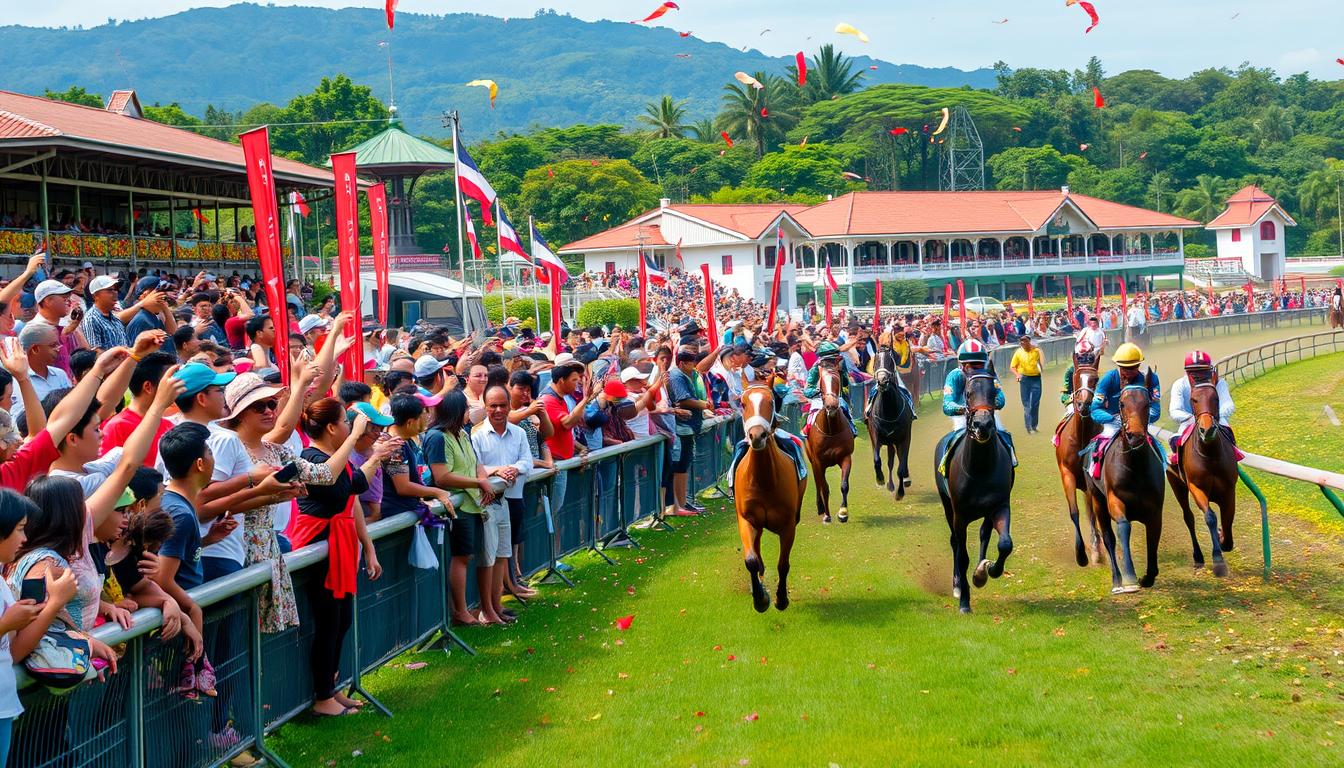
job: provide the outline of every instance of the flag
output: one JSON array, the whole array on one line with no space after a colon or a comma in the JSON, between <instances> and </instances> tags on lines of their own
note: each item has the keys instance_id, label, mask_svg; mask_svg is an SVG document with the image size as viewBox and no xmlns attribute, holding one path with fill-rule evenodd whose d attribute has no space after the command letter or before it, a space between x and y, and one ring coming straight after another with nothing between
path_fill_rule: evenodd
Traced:
<instances>
[{"instance_id":1,"label":"flag","mask_svg":"<svg viewBox=\"0 0 1344 768\"><path fill-rule=\"evenodd\" d=\"M388 317L389 289L389 255L388 224L385 185L380 183L369 188L366 193L369 201L371 235L373 250L373 262L378 296L376 306L378 322L386 328Z\"/></svg>"},{"instance_id":2,"label":"flag","mask_svg":"<svg viewBox=\"0 0 1344 768\"><path fill-rule=\"evenodd\" d=\"M466 236L471 246L472 253L475 260L481 260L482 256L469 206L464 202L464 208L463 212L464 216Z\"/></svg>"},{"instance_id":3,"label":"flag","mask_svg":"<svg viewBox=\"0 0 1344 768\"><path fill-rule=\"evenodd\" d=\"M959 317L962 338L967 338L967 320L966 313L964 284L962 280L958 279L956 283L959 305Z\"/></svg>"},{"instance_id":4,"label":"flag","mask_svg":"<svg viewBox=\"0 0 1344 768\"><path fill-rule=\"evenodd\" d=\"M875 297L874 330L875 333L880 333L881 321L880 317L882 301L882 285L880 280L875 281Z\"/></svg>"},{"instance_id":5,"label":"flag","mask_svg":"<svg viewBox=\"0 0 1344 768\"><path fill-rule=\"evenodd\" d=\"M1099 276L1095 278L1094 277L1096 294L1094 305L1094 315L1100 316L1102 308L1102 295L1103 291L1102 278Z\"/></svg>"},{"instance_id":6,"label":"flag","mask_svg":"<svg viewBox=\"0 0 1344 768\"><path fill-rule=\"evenodd\" d=\"M560 347L563 320L562 311L562 298L561 291L562 281L558 279L548 279L552 338L557 351ZM552 268L547 267L545 271L550 272ZM537 240L533 239L534 245Z\"/></svg>"},{"instance_id":7,"label":"flag","mask_svg":"<svg viewBox=\"0 0 1344 768\"><path fill-rule=\"evenodd\" d=\"M717 332L716 313L714 302L713 284L710 274L708 264L701 263L700 267L704 285L704 297L706 312L706 323L708 336L711 341L711 347L716 346L722 341Z\"/></svg>"},{"instance_id":8,"label":"flag","mask_svg":"<svg viewBox=\"0 0 1344 768\"><path fill-rule=\"evenodd\" d=\"M334 198L340 289L340 304L343 311L352 311L354 320L346 327L346 337L353 336L357 341L362 339L359 276L358 187L355 152L348 152L331 155L331 164L335 180ZM363 349L357 342L344 356L341 363L346 381L363 381Z\"/></svg>"},{"instance_id":9,"label":"flag","mask_svg":"<svg viewBox=\"0 0 1344 768\"><path fill-rule=\"evenodd\" d=\"M645 272L650 285L653 286L664 286L667 282L667 274L659 268L653 260L651 256L647 254L642 254Z\"/></svg>"},{"instance_id":10,"label":"flag","mask_svg":"<svg viewBox=\"0 0 1344 768\"><path fill-rule=\"evenodd\" d=\"M486 282L484 287L486 292L489 293L493 292L495 288L499 282L497 278L492 275Z\"/></svg>"},{"instance_id":11,"label":"flag","mask_svg":"<svg viewBox=\"0 0 1344 768\"><path fill-rule=\"evenodd\" d=\"M1121 310L1122 316L1127 314L1127 290L1126 281L1122 275L1120 282L1120 294Z\"/></svg>"},{"instance_id":12,"label":"flag","mask_svg":"<svg viewBox=\"0 0 1344 768\"><path fill-rule=\"evenodd\" d=\"M562 285L569 280L570 276L563 262L550 248L537 229L534 222L530 222L530 237L532 248L532 262L544 268L544 273L539 273L539 277L555 286ZM558 276L559 280L551 280L549 276L553 273ZM553 288L553 292L559 288Z\"/></svg>"},{"instance_id":13,"label":"flag","mask_svg":"<svg viewBox=\"0 0 1344 768\"><path fill-rule=\"evenodd\" d=\"M310 208L307 204L303 195L297 191L290 192L290 201L293 212L305 218L311 213Z\"/></svg>"},{"instance_id":14,"label":"flag","mask_svg":"<svg viewBox=\"0 0 1344 768\"><path fill-rule=\"evenodd\" d=\"M1255 312L1254 303L1254 284L1249 280L1244 287L1247 297L1247 312Z\"/></svg>"},{"instance_id":15,"label":"flag","mask_svg":"<svg viewBox=\"0 0 1344 768\"><path fill-rule=\"evenodd\" d=\"M531 259L524 249L521 240L502 207L497 201L498 208L496 225L499 244L501 251L509 251L531 263Z\"/></svg>"},{"instance_id":16,"label":"flag","mask_svg":"<svg viewBox=\"0 0 1344 768\"><path fill-rule=\"evenodd\" d=\"M1071 280L1070 275L1065 275L1066 306L1070 323L1074 328L1078 328L1078 324L1075 316Z\"/></svg>"},{"instance_id":17,"label":"flag","mask_svg":"<svg viewBox=\"0 0 1344 768\"><path fill-rule=\"evenodd\" d=\"M484 223L488 226L494 223L490 212L494 205L496 194L492 187L471 159L465 148L459 143L457 147L457 162L456 166L457 182L463 195L476 200L481 206Z\"/></svg>"},{"instance_id":18,"label":"flag","mask_svg":"<svg viewBox=\"0 0 1344 768\"><path fill-rule=\"evenodd\" d=\"M682 243L682 239L679 238L676 245L675 257L679 268L684 270L685 266L681 251Z\"/></svg>"},{"instance_id":19,"label":"flag","mask_svg":"<svg viewBox=\"0 0 1344 768\"><path fill-rule=\"evenodd\" d=\"M393 29L395 13L399 0L385 0L385 12L387 25L389 29Z\"/></svg>"},{"instance_id":20,"label":"flag","mask_svg":"<svg viewBox=\"0 0 1344 768\"><path fill-rule=\"evenodd\" d=\"M838 284L833 276L829 257L827 255L825 271L825 318L827 325L832 325L833 320L832 315L832 296L834 292L838 290Z\"/></svg>"},{"instance_id":21,"label":"flag","mask_svg":"<svg viewBox=\"0 0 1344 768\"><path fill-rule=\"evenodd\" d=\"M1305 307L1306 305L1306 293L1305 278L1303 275L1300 279L1300 291L1303 300L1300 306Z\"/></svg>"},{"instance_id":22,"label":"flag","mask_svg":"<svg viewBox=\"0 0 1344 768\"><path fill-rule=\"evenodd\" d=\"M773 333L776 321L780 285L785 255L782 226L778 226L777 231L777 239L774 270L768 310L766 334Z\"/></svg>"},{"instance_id":23,"label":"flag","mask_svg":"<svg viewBox=\"0 0 1344 768\"><path fill-rule=\"evenodd\" d=\"M1028 312L1029 318L1034 317L1034 304L1033 283L1029 281L1026 285L1026 291L1028 306Z\"/></svg>"},{"instance_id":24,"label":"flag","mask_svg":"<svg viewBox=\"0 0 1344 768\"><path fill-rule=\"evenodd\" d=\"M644 333L648 327L647 322L647 298L649 277L647 260L642 251L642 245L638 254L638 290L639 312L639 333Z\"/></svg>"},{"instance_id":25,"label":"flag","mask_svg":"<svg viewBox=\"0 0 1344 768\"><path fill-rule=\"evenodd\" d=\"M952 291L952 287L951 283L945 284L944 299L944 308L942 322L942 335L945 347L948 343L949 330L950 320L950 310Z\"/></svg>"},{"instance_id":26,"label":"flag","mask_svg":"<svg viewBox=\"0 0 1344 768\"><path fill-rule=\"evenodd\" d=\"M285 299L283 257L280 241L277 197L272 170L272 159L267 128L263 127L239 135L244 153L248 183L257 234L256 240L266 299L275 328L274 352L283 383L289 383L288 323L288 308Z\"/></svg>"},{"instance_id":27,"label":"flag","mask_svg":"<svg viewBox=\"0 0 1344 768\"><path fill-rule=\"evenodd\" d=\"M210 224L209 220L199 207L192 209L193 217L204 224Z\"/></svg>"}]
</instances>

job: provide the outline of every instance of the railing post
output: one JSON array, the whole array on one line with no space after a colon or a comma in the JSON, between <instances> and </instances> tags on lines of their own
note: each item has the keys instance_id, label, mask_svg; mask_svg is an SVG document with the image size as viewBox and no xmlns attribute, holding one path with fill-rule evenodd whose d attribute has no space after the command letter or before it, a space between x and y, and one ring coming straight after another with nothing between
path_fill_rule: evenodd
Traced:
<instances>
[{"instance_id":1,"label":"railing post","mask_svg":"<svg viewBox=\"0 0 1344 768\"><path fill-rule=\"evenodd\" d=\"M1261 511L1263 565L1263 576L1266 581L1270 580L1271 570L1271 544L1269 522L1267 511L1267 501L1263 493L1245 470L1238 465L1237 471L1241 480L1253 494L1259 503Z\"/></svg>"},{"instance_id":2,"label":"railing post","mask_svg":"<svg viewBox=\"0 0 1344 768\"><path fill-rule=\"evenodd\" d=\"M252 713L254 733L254 747L259 754L266 759L267 764L283 768L289 768L288 764L265 745L265 712L262 685L262 643L260 625L259 586L249 590L249 617L248 632L250 645L249 664L252 692Z\"/></svg>"},{"instance_id":3,"label":"railing post","mask_svg":"<svg viewBox=\"0 0 1344 768\"><path fill-rule=\"evenodd\" d=\"M130 761L133 766L146 766L145 747L145 711L144 692L146 687L144 670L143 635L131 639L129 643L128 660L131 665L131 679L129 684L128 711L130 723L130 731L128 741Z\"/></svg>"}]
</instances>

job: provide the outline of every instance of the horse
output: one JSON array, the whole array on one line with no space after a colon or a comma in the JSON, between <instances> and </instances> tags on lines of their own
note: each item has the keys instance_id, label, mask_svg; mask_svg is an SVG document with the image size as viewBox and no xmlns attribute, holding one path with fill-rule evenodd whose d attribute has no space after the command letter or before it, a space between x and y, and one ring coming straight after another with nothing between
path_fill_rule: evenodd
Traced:
<instances>
[{"instance_id":1,"label":"horse","mask_svg":"<svg viewBox=\"0 0 1344 768\"><path fill-rule=\"evenodd\" d=\"M950 540L953 553L952 595L959 600L959 612L970 613L970 592L966 579L969 557L966 540L968 526L976 520L983 519L980 531L980 558L973 577L976 588L982 588L987 582L987 577L999 578L1013 547L1010 531L1010 504L1015 475L1010 451L998 435L994 409L997 387L994 377L986 372L970 375L966 381L965 400L967 409L965 438L952 448L956 453L947 460L947 477L940 472L941 459L952 435L944 436L935 450L935 481L950 530ZM985 558L991 530L998 532L998 557L992 564Z\"/></svg>"},{"instance_id":2,"label":"horse","mask_svg":"<svg viewBox=\"0 0 1344 768\"><path fill-rule=\"evenodd\" d=\"M831 523L829 488L825 472L830 466L839 466L841 470L841 485L842 501L837 516L841 524L848 521L847 500L855 439L851 428L840 406L841 390L839 374L831 369L822 366L819 370L819 386L821 390L822 407L813 420L806 441L806 451L817 486L816 498L818 514L824 523Z\"/></svg>"},{"instance_id":3,"label":"horse","mask_svg":"<svg viewBox=\"0 0 1344 768\"><path fill-rule=\"evenodd\" d=\"M908 370L897 367L897 371L911 396L913 402L918 403L922 393L923 367L928 363L920 360L921 354L912 350L908 358L909 363Z\"/></svg>"},{"instance_id":4,"label":"horse","mask_svg":"<svg viewBox=\"0 0 1344 768\"><path fill-rule=\"evenodd\" d=\"M1075 530L1075 555L1077 564L1081 567L1089 565L1089 548L1085 545L1080 528L1077 492L1082 490L1091 533L1090 563L1099 564L1101 556L1101 541L1096 512L1091 495L1087 492L1084 463L1081 453L1102 428L1091 419L1090 408L1099 374L1094 366L1079 366L1075 357L1071 403L1074 411L1056 427L1056 458L1071 521Z\"/></svg>"},{"instance_id":5,"label":"horse","mask_svg":"<svg viewBox=\"0 0 1344 768\"><path fill-rule=\"evenodd\" d=\"M1107 445L1101 458L1101 482L1087 474L1087 485L1102 528L1102 535L1111 564L1113 594L1136 592L1140 587L1152 587L1158 574L1157 553L1162 527L1164 461L1150 442L1149 431L1150 387L1156 386L1156 373L1150 369L1141 382L1124 386L1120 396L1121 432ZM1147 567L1142 580L1136 578L1130 543L1132 522L1144 523L1146 531ZM1117 551L1117 536L1122 551ZM1103 508L1108 514L1099 514Z\"/></svg>"},{"instance_id":6,"label":"horse","mask_svg":"<svg viewBox=\"0 0 1344 768\"><path fill-rule=\"evenodd\" d=\"M1181 508L1192 541L1194 565L1198 568L1204 566L1204 556L1197 538L1190 502L1191 496L1202 513L1210 534L1215 576L1226 576L1229 571L1222 553L1233 549L1232 527L1236 508L1236 489L1238 478L1236 449L1219 422L1219 400L1215 383L1211 378L1193 384L1191 391L1191 404L1196 430L1178 449L1179 468L1169 468L1167 474L1168 482ZM1221 517L1221 531L1212 507L1216 504Z\"/></svg>"},{"instance_id":7,"label":"horse","mask_svg":"<svg viewBox=\"0 0 1344 768\"><path fill-rule=\"evenodd\" d=\"M1329 326L1331 330L1338 329L1344 329L1344 308L1333 308L1329 311L1328 318Z\"/></svg>"},{"instance_id":8,"label":"horse","mask_svg":"<svg viewBox=\"0 0 1344 768\"><path fill-rule=\"evenodd\" d=\"M910 481L908 460L914 413L897 382L896 355L890 347L882 347L874 360L875 388L870 409L867 416L867 426L873 453L873 464L878 488L883 487L884 481L880 452L884 445L887 449L887 468L886 491L894 492L896 500L901 500ZM899 457L897 472L892 473L892 464Z\"/></svg>"},{"instance_id":9,"label":"horse","mask_svg":"<svg viewBox=\"0 0 1344 768\"><path fill-rule=\"evenodd\" d=\"M736 466L733 476L734 501L746 567L750 576L754 607L759 612L767 611L770 603L762 582L765 570L760 549L762 530L768 530L779 536L778 582L775 605L778 610L785 610L789 603L787 584L791 551L806 489L806 478L801 479L793 462L778 445L774 435L775 409L772 389L764 382L746 382L744 377L742 398L744 438L749 448Z\"/></svg>"}]
</instances>

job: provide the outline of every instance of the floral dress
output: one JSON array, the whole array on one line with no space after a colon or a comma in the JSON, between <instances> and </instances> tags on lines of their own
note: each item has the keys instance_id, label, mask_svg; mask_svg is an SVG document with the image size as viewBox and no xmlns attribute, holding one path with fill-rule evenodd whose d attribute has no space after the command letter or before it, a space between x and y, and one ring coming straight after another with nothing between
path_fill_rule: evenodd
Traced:
<instances>
[{"instance_id":1,"label":"floral dress","mask_svg":"<svg viewBox=\"0 0 1344 768\"><path fill-rule=\"evenodd\" d=\"M277 633L299 625L298 610L291 578L284 564L283 556L274 527L275 505L267 505L245 513L244 526L245 566L261 563L269 563L271 567L270 584L262 587L259 598L260 630L265 633ZM299 457L285 446L262 441L260 454L247 445L248 453L254 463L281 467L293 461L299 468L298 480L308 485L332 485L335 479L326 464L314 464ZM279 503L287 506L293 503L287 500Z\"/></svg>"}]
</instances>

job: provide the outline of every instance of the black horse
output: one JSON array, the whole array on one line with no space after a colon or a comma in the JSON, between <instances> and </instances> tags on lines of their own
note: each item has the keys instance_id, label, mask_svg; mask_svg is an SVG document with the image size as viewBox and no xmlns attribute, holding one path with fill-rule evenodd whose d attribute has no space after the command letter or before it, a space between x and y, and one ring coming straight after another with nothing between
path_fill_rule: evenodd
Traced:
<instances>
[{"instance_id":1,"label":"black horse","mask_svg":"<svg viewBox=\"0 0 1344 768\"><path fill-rule=\"evenodd\" d=\"M969 613L971 609L966 574L969 563L966 536L969 525L976 520L983 520L980 530L980 559L972 577L977 588L984 587L988 577L999 578L1013 547L1010 532L1010 504L1015 475L1011 451L997 433L995 402L998 390L995 378L987 373L974 373L967 378L965 386L966 418L966 435L951 450L945 478L940 469L941 458L953 435L944 436L935 450L935 481L950 529L953 554L953 597L958 598L960 612ZM998 532L998 558L991 564L986 558L991 529Z\"/></svg>"},{"instance_id":2,"label":"black horse","mask_svg":"<svg viewBox=\"0 0 1344 768\"><path fill-rule=\"evenodd\" d=\"M885 482L886 491L894 492L897 500L902 499L910 482L908 462L914 412L909 402L897 383L897 362L895 354L890 347L883 347L874 359L875 388L867 417L867 423L877 484L880 488L885 483L881 462L881 447L887 447L887 474ZM892 471L893 462L899 457L899 464L896 471Z\"/></svg>"}]
</instances>

